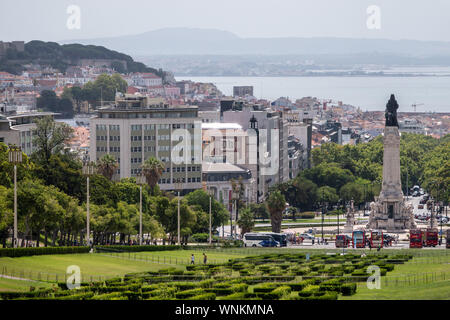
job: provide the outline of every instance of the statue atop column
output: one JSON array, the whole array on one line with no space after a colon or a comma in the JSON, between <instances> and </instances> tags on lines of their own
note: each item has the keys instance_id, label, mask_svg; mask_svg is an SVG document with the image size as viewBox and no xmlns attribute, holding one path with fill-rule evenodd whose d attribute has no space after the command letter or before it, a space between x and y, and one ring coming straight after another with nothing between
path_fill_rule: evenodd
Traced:
<instances>
[{"instance_id":1,"label":"statue atop column","mask_svg":"<svg viewBox=\"0 0 450 320\"><path fill-rule=\"evenodd\" d=\"M383 137L383 176L380 194L371 205L371 209L367 228L386 230L390 232L400 232L416 227L413 214L413 207L405 201L401 186L400 146L400 134L398 126L397 113L399 106L395 98L394 94L391 94L386 106L385 116L386 120Z\"/></svg>"},{"instance_id":2,"label":"statue atop column","mask_svg":"<svg viewBox=\"0 0 450 320\"><path fill-rule=\"evenodd\" d=\"M386 105L385 117L386 119L385 126L398 126L397 114L397 110L399 106L395 98L394 94L391 94L390 98Z\"/></svg>"}]
</instances>

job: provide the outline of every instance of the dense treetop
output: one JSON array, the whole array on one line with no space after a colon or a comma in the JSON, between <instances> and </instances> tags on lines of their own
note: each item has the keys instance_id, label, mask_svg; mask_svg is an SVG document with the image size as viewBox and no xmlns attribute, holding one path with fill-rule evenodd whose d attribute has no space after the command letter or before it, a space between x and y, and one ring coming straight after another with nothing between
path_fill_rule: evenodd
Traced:
<instances>
[{"instance_id":1,"label":"dense treetop","mask_svg":"<svg viewBox=\"0 0 450 320\"><path fill-rule=\"evenodd\" d=\"M0 71L6 71L15 74L19 74L23 69L23 64L30 63L34 63L44 65L48 65L64 72L68 66L76 65L80 59L106 59L120 61L125 61L126 65L126 69L115 70L122 73L131 72L152 72L164 78L164 73L161 69L157 69L146 67L143 63L135 62L131 56L108 49L102 46L74 44L69 44L61 45L55 42L47 42L34 40L25 44L25 48L24 52L18 52L13 49L8 49L7 53L4 58L0 61ZM118 63L112 67L120 68Z\"/></svg>"}]
</instances>

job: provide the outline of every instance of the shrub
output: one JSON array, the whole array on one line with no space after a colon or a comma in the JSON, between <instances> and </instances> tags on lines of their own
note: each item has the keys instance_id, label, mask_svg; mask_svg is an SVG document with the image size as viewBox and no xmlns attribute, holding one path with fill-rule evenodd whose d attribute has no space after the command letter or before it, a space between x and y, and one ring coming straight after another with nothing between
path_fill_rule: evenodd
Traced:
<instances>
[{"instance_id":1,"label":"shrub","mask_svg":"<svg viewBox=\"0 0 450 320\"><path fill-rule=\"evenodd\" d=\"M315 215L314 212L302 212L297 214L296 213L296 218L303 219L314 219Z\"/></svg>"},{"instance_id":2,"label":"shrub","mask_svg":"<svg viewBox=\"0 0 450 320\"><path fill-rule=\"evenodd\" d=\"M115 292L111 293L98 295L92 297L92 300L113 300L111 299L121 297L121 292Z\"/></svg>"},{"instance_id":3,"label":"shrub","mask_svg":"<svg viewBox=\"0 0 450 320\"><path fill-rule=\"evenodd\" d=\"M197 233L192 235L192 239L196 242L205 243L208 241L209 237L210 236L206 233Z\"/></svg>"},{"instance_id":4,"label":"shrub","mask_svg":"<svg viewBox=\"0 0 450 320\"><path fill-rule=\"evenodd\" d=\"M336 278L337 279L332 279L324 281L319 285L319 291L334 291L339 292L341 291L342 279Z\"/></svg>"},{"instance_id":5,"label":"shrub","mask_svg":"<svg viewBox=\"0 0 450 320\"><path fill-rule=\"evenodd\" d=\"M232 292L246 292L248 288L248 285L244 283L239 283L234 285L230 288L234 291Z\"/></svg>"},{"instance_id":6,"label":"shrub","mask_svg":"<svg viewBox=\"0 0 450 320\"><path fill-rule=\"evenodd\" d=\"M216 281L213 279L206 279L208 280L204 280L198 283L198 287L199 286L203 288L209 288L213 286L213 285Z\"/></svg>"},{"instance_id":7,"label":"shrub","mask_svg":"<svg viewBox=\"0 0 450 320\"><path fill-rule=\"evenodd\" d=\"M308 280L304 280L297 283L286 283L286 285L290 287L292 291L300 291L304 289L307 286L311 284L313 284L314 281Z\"/></svg>"},{"instance_id":8,"label":"shrub","mask_svg":"<svg viewBox=\"0 0 450 320\"><path fill-rule=\"evenodd\" d=\"M199 287L199 284L194 282L175 282L171 284L176 287L178 290L183 291L191 289L194 289Z\"/></svg>"},{"instance_id":9,"label":"shrub","mask_svg":"<svg viewBox=\"0 0 450 320\"><path fill-rule=\"evenodd\" d=\"M298 292L298 296L301 297L308 297L314 294L319 292L319 286L317 285L308 285L307 287L302 290Z\"/></svg>"},{"instance_id":10,"label":"shrub","mask_svg":"<svg viewBox=\"0 0 450 320\"><path fill-rule=\"evenodd\" d=\"M224 297L222 298L225 300L244 300L246 298L246 294L248 293L241 292L238 292L231 294Z\"/></svg>"},{"instance_id":11,"label":"shrub","mask_svg":"<svg viewBox=\"0 0 450 320\"><path fill-rule=\"evenodd\" d=\"M38 247L16 248L0 248L0 257L17 257L39 255L64 254L87 253L90 251L90 247L86 246L76 246L72 247Z\"/></svg>"},{"instance_id":12,"label":"shrub","mask_svg":"<svg viewBox=\"0 0 450 320\"><path fill-rule=\"evenodd\" d=\"M278 285L274 283L261 283L263 284L259 284L254 287L253 290L254 293L265 293L270 292L275 289Z\"/></svg>"},{"instance_id":13,"label":"shrub","mask_svg":"<svg viewBox=\"0 0 450 320\"><path fill-rule=\"evenodd\" d=\"M85 292L87 293L82 293L66 296L56 297L53 299L62 300L87 300L93 297L95 293L91 292Z\"/></svg>"},{"instance_id":14,"label":"shrub","mask_svg":"<svg viewBox=\"0 0 450 320\"><path fill-rule=\"evenodd\" d=\"M161 251L176 250L181 249L181 246L175 245L144 245L140 246L118 245L109 245L107 246L96 246L95 249L97 251L109 251L130 252L155 251Z\"/></svg>"},{"instance_id":15,"label":"shrub","mask_svg":"<svg viewBox=\"0 0 450 320\"><path fill-rule=\"evenodd\" d=\"M326 292L325 294L318 296L314 296L314 300L337 300L338 298L338 293L333 291L329 292Z\"/></svg>"},{"instance_id":16,"label":"shrub","mask_svg":"<svg viewBox=\"0 0 450 320\"><path fill-rule=\"evenodd\" d=\"M179 292L175 294L175 297L178 299L184 299L198 295L201 295L205 293L205 291L201 288L195 288L197 289L192 289Z\"/></svg>"},{"instance_id":17,"label":"shrub","mask_svg":"<svg viewBox=\"0 0 450 320\"><path fill-rule=\"evenodd\" d=\"M162 286L162 288L147 292L142 293L142 298L145 299L152 298L150 297L155 297L159 299L169 299L174 297L176 290L176 288L165 287L163 288Z\"/></svg>"},{"instance_id":18,"label":"shrub","mask_svg":"<svg viewBox=\"0 0 450 320\"><path fill-rule=\"evenodd\" d=\"M311 271L310 268L306 267L302 267L298 268L294 268L291 270L293 274L298 275L305 275L309 273Z\"/></svg>"},{"instance_id":19,"label":"shrub","mask_svg":"<svg viewBox=\"0 0 450 320\"><path fill-rule=\"evenodd\" d=\"M384 269L385 269L389 272L394 270L395 266L394 264L385 264L383 268Z\"/></svg>"},{"instance_id":20,"label":"shrub","mask_svg":"<svg viewBox=\"0 0 450 320\"><path fill-rule=\"evenodd\" d=\"M205 288L204 291L209 293L213 293L218 296L224 296L229 295L233 293L233 291L231 287L225 288L216 288L212 287L214 288Z\"/></svg>"},{"instance_id":21,"label":"shrub","mask_svg":"<svg viewBox=\"0 0 450 320\"><path fill-rule=\"evenodd\" d=\"M203 294L195 296L186 299L189 300L215 300L216 298L216 294L212 293L207 293Z\"/></svg>"},{"instance_id":22,"label":"shrub","mask_svg":"<svg viewBox=\"0 0 450 320\"><path fill-rule=\"evenodd\" d=\"M341 287L341 293L345 296L350 296L355 294L356 293L357 285L354 283L343 283Z\"/></svg>"},{"instance_id":23,"label":"shrub","mask_svg":"<svg viewBox=\"0 0 450 320\"><path fill-rule=\"evenodd\" d=\"M347 273L352 273L355 269L355 267L353 266L346 266L344 269L344 273L349 274Z\"/></svg>"}]
</instances>

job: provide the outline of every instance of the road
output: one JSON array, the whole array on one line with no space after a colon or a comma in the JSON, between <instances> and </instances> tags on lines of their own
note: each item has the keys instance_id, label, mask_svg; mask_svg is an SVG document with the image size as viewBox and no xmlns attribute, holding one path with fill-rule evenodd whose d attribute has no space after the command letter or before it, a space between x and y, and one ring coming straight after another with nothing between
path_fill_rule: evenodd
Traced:
<instances>
[{"instance_id":1,"label":"road","mask_svg":"<svg viewBox=\"0 0 450 320\"><path fill-rule=\"evenodd\" d=\"M316 218L317 222L312 223L292 222L283 223L283 226L288 226L290 231L301 233L305 233L312 228L316 230L316 237L321 237L321 218ZM416 197L409 196L407 202L413 204L413 214L426 215L430 215L430 211L425 208L423 209L417 209L422 196ZM368 222L368 216L364 217L362 210L356 212L356 214L357 222L354 229L364 228ZM337 231L336 222L324 222L324 232L328 233L332 231ZM226 236L230 236L230 226L228 225L223 228L218 228L219 234L221 237ZM426 228L428 225L428 220L427 222L415 219L416 223L419 228ZM270 227L271 223L256 223L255 227ZM406 241L408 238L406 233L399 233L399 239ZM444 239L445 237L445 231L450 227L449 224L443 227ZM343 218L338 225L342 226L345 225L345 219ZM233 227L237 229L238 234L240 234L240 228L233 223ZM327 216L327 219L336 219L336 216ZM404 246L399 244L399 248L403 246L407 247L409 245L405 242ZM341 226L340 228L340 233L343 233ZM367 210L365 214L368 214Z\"/></svg>"}]
</instances>

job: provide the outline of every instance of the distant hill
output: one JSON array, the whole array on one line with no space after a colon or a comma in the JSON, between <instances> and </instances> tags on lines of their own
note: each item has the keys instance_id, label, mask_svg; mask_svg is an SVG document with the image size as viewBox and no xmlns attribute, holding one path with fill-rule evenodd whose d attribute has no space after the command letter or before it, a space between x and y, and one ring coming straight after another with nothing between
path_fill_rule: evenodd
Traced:
<instances>
[{"instance_id":1,"label":"distant hill","mask_svg":"<svg viewBox=\"0 0 450 320\"><path fill-rule=\"evenodd\" d=\"M205 54L212 55L302 55L315 54L319 55L366 54L382 54L397 55L409 57L416 57L443 56L450 55L450 42L405 40L370 39L336 38L301 38L297 37L275 38L242 38L230 32L213 29L175 28L166 28L134 35L106 38L75 40L80 43L102 45L115 50L124 51L134 55L201 55Z\"/></svg>"},{"instance_id":2,"label":"distant hill","mask_svg":"<svg viewBox=\"0 0 450 320\"><path fill-rule=\"evenodd\" d=\"M113 60L112 67L119 72L151 72L163 77L164 73L161 69L150 68L139 62L135 62L131 56L116 51L110 50L102 46L75 44L67 44L61 45L54 42L45 42L35 40L25 44L24 52L20 52L10 49L0 62L0 71L6 71L14 74L18 74L24 69L24 65L30 63L51 66L63 72L70 66L77 65L84 59L91 59Z\"/></svg>"}]
</instances>

